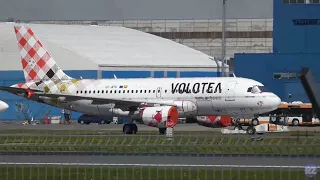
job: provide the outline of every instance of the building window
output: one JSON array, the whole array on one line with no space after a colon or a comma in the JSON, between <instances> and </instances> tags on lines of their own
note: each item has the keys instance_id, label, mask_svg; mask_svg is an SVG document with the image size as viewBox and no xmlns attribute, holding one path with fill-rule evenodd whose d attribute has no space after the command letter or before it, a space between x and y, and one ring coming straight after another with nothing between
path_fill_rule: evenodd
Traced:
<instances>
[{"instance_id":1,"label":"building window","mask_svg":"<svg viewBox=\"0 0 320 180\"><path fill-rule=\"evenodd\" d=\"M283 0L283 3L286 4L319 4L319 2L320 0Z\"/></svg>"},{"instance_id":2,"label":"building window","mask_svg":"<svg viewBox=\"0 0 320 180\"><path fill-rule=\"evenodd\" d=\"M294 80L298 78L297 73L274 73L273 76L274 79L281 79L290 80Z\"/></svg>"}]
</instances>

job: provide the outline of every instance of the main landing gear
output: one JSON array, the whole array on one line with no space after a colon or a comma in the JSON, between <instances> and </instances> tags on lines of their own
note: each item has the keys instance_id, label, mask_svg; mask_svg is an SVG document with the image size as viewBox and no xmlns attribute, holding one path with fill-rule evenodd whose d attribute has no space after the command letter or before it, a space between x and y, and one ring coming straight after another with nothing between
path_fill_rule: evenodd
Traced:
<instances>
[{"instance_id":1,"label":"main landing gear","mask_svg":"<svg viewBox=\"0 0 320 180\"><path fill-rule=\"evenodd\" d=\"M159 133L162 135L166 133L166 129L168 128L159 128Z\"/></svg>"},{"instance_id":2,"label":"main landing gear","mask_svg":"<svg viewBox=\"0 0 320 180\"><path fill-rule=\"evenodd\" d=\"M126 124L123 126L123 130L124 134L136 134L138 130L138 128L136 124Z\"/></svg>"}]
</instances>

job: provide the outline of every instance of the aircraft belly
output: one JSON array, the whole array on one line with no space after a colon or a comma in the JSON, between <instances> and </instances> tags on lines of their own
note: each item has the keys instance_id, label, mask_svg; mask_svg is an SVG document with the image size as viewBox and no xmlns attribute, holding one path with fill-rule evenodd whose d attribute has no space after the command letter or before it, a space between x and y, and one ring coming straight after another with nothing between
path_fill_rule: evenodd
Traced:
<instances>
[{"instance_id":1,"label":"aircraft belly","mask_svg":"<svg viewBox=\"0 0 320 180\"><path fill-rule=\"evenodd\" d=\"M92 100L78 100L80 101L75 101L71 103L72 109L73 110L84 114L93 115L111 115L113 114L109 111L110 109L110 105L106 104L97 105L93 104L92 105Z\"/></svg>"},{"instance_id":2,"label":"aircraft belly","mask_svg":"<svg viewBox=\"0 0 320 180\"><path fill-rule=\"evenodd\" d=\"M198 112L198 116L207 115L209 115L213 113L213 108L212 101L210 100L197 100L197 106Z\"/></svg>"}]
</instances>

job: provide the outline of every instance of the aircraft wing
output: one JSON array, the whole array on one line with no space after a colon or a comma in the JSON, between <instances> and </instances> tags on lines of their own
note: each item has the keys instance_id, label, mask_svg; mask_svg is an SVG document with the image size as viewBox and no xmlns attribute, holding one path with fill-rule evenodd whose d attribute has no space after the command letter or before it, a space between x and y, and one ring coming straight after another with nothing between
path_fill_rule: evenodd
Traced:
<instances>
[{"instance_id":1,"label":"aircraft wing","mask_svg":"<svg viewBox=\"0 0 320 180\"><path fill-rule=\"evenodd\" d=\"M175 104L166 102L164 101L160 101L147 99L141 100L143 99L112 99L98 98L90 97L80 96L65 94L56 94L46 93L40 90L28 89L21 88L11 87L0 86L0 90L6 91L13 94L21 94L25 93L29 96L43 96L53 98L58 98L62 97L66 98L66 101L87 100L93 100L92 104L115 104L115 108L126 108L132 106L138 106L142 103L145 103L158 104L162 106L164 105L171 106L176 106Z\"/></svg>"},{"instance_id":2,"label":"aircraft wing","mask_svg":"<svg viewBox=\"0 0 320 180\"><path fill-rule=\"evenodd\" d=\"M35 95L42 96L44 96L52 98L58 98L62 97L66 98L66 101L86 100L93 100L92 104L115 104L115 108L121 108L133 106L138 106L142 103L145 103L158 104L162 106L164 105L171 106L176 106L175 104L166 102L164 101L160 101L145 99L144 100L140 99L113 99L99 98L80 96L78 96L66 94L59 94L39 93L35 93Z\"/></svg>"}]
</instances>

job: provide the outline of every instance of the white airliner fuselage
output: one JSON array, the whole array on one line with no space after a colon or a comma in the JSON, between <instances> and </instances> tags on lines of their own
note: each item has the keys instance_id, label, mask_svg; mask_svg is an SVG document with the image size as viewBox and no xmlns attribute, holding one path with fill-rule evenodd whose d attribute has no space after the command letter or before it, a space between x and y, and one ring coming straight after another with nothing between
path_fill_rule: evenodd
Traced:
<instances>
[{"instance_id":1,"label":"white airliner fuselage","mask_svg":"<svg viewBox=\"0 0 320 180\"><path fill-rule=\"evenodd\" d=\"M260 83L251 79L241 78L227 77L225 78L184 78L132 79L114 79L92 80L78 80L85 84L92 84L82 89L75 89L70 92L61 92L61 94L69 94L74 96L90 98L105 99L112 100L112 99L125 101L142 102L153 104L155 103L173 105L177 105L179 112L179 117L190 117L214 115L230 115L236 117L251 117L255 114L268 112L278 108L281 101L279 97L272 93L265 90L264 86ZM109 115L113 112L119 112L114 114L128 115L120 110L114 110L115 103L103 104L92 104L93 100L86 99L69 102L64 102L62 97L60 104L62 108L71 108L73 110L87 114L97 115ZM255 87L259 90L254 93L251 89ZM52 104L51 100L45 102Z\"/></svg>"}]
</instances>

